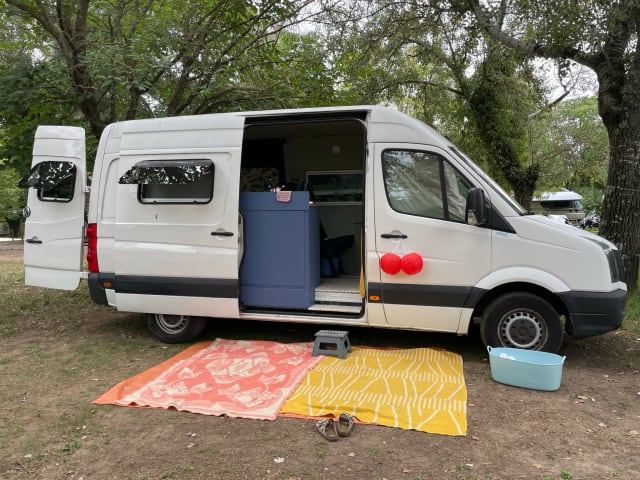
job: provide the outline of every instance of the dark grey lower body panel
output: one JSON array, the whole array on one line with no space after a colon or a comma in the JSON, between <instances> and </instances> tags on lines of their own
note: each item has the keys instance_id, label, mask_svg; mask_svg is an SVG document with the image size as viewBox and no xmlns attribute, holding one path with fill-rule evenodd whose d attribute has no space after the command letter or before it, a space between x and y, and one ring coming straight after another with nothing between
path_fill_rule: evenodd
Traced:
<instances>
[{"instance_id":1,"label":"dark grey lower body panel","mask_svg":"<svg viewBox=\"0 0 640 480\"><path fill-rule=\"evenodd\" d=\"M558 294L567 307L569 315L567 326L567 333L576 338L584 338L598 335L615 330L623 323L627 292L623 290L616 290L611 292L585 292L575 291Z\"/></svg>"},{"instance_id":2,"label":"dark grey lower body panel","mask_svg":"<svg viewBox=\"0 0 640 480\"><path fill-rule=\"evenodd\" d=\"M196 297L225 298L237 298L239 294L239 284L237 279L188 278L178 277L161 277L118 275L110 273L90 273L88 278L91 297L96 304L107 305L107 301L105 289L112 289L118 293L149 295L183 296Z\"/></svg>"}]
</instances>

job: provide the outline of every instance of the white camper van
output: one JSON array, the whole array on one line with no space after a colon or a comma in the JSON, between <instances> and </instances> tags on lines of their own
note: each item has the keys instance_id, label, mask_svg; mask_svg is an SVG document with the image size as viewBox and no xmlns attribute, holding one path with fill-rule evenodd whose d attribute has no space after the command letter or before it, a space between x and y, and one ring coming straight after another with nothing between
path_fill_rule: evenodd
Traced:
<instances>
[{"instance_id":1,"label":"white camper van","mask_svg":"<svg viewBox=\"0 0 640 480\"><path fill-rule=\"evenodd\" d=\"M626 292L620 256L614 245L598 236L526 212L448 140L424 124L394 110L376 106L365 106L215 114L127 121L107 126L100 141L93 171L89 206L85 208L86 183L84 133L81 128L42 126L36 132L32 169L20 184L29 188L24 255L26 284L72 290L86 277L93 301L125 311L147 314L149 329L164 342L185 342L197 337L210 317L357 326L421 330L467 334L473 322L479 323L483 340L487 345L558 351L565 332L575 337L592 336L616 329L622 323ZM88 243L88 273L83 271L83 240Z\"/></svg>"},{"instance_id":2,"label":"white camper van","mask_svg":"<svg viewBox=\"0 0 640 480\"><path fill-rule=\"evenodd\" d=\"M584 207L582 202L583 198L580 194L566 189L561 189L560 191L548 192L544 192L538 197L533 198L531 204L531 208L534 213L550 216L564 216L571 225L578 226L585 216Z\"/></svg>"}]
</instances>

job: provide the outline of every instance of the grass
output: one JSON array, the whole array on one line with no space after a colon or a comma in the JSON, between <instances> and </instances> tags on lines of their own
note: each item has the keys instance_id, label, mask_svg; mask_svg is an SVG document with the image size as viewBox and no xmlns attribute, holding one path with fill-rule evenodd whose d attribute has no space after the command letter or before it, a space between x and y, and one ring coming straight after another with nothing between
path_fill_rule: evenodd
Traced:
<instances>
[{"instance_id":1,"label":"grass","mask_svg":"<svg viewBox=\"0 0 640 480\"><path fill-rule=\"evenodd\" d=\"M623 329L630 332L635 335L640 335L640 291L630 292L628 296L625 311L625 319L623 325Z\"/></svg>"},{"instance_id":2,"label":"grass","mask_svg":"<svg viewBox=\"0 0 640 480\"><path fill-rule=\"evenodd\" d=\"M95 386L101 382L98 374L105 364L113 364L114 359L128 359L115 364L122 372L115 378L124 378L137 372L140 367L135 365L136 359L151 366L179 351L183 346L158 347L158 343L146 331L143 322L136 316L128 316L94 304L89 297L87 285L83 282L77 291L59 291L25 286L22 262L0 262L0 341L4 343L10 338L14 350L0 349L0 376L3 380L3 386L0 390L0 404L11 405L11 413L0 420L0 453L11 445L22 453L23 463L28 461L33 466L49 457L57 458L63 461L83 451L95 451L102 440L93 432L92 440L87 440L85 427L96 412L90 402L95 396ZM66 395L51 396L51 389L57 389ZM86 321L98 317L106 320L99 323ZM82 341L93 337L102 338L100 342Z\"/></svg>"}]
</instances>

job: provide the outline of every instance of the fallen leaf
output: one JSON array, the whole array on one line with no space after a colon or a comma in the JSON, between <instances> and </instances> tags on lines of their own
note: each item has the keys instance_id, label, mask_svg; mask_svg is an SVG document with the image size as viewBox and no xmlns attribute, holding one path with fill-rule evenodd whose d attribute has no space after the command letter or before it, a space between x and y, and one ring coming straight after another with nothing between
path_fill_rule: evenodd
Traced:
<instances>
[{"instance_id":1,"label":"fallen leaf","mask_svg":"<svg viewBox=\"0 0 640 480\"><path fill-rule=\"evenodd\" d=\"M628 433L631 435L637 435L640 433L636 430L632 430Z\"/></svg>"},{"instance_id":2,"label":"fallen leaf","mask_svg":"<svg viewBox=\"0 0 640 480\"><path fill-rule=\"evenodd\" d=\"M478 441L479 439L479 437L475 435L472 435L472 440Z\"/></svg>"},{"instance_id":3,"label":"fallen leaf","mask_svg":"<svg viewBox=\"0 0 640 480\"><path fill-rule=\"evenodd\" d=\"M598 425L598 426L603 427L607 427L607 426L604 422L600 422Z\"/></svg>"},{"instance_id":4,"label":"fallen leaf","mask_svg":"<svg viewBox=\"0 0 640 480\"><path fill-rule=\"evenodd\" d=\"M542 465L540 464L533 464L533 467L539 469L543 468L542 467Z\"/></svg>"}]
</instances>

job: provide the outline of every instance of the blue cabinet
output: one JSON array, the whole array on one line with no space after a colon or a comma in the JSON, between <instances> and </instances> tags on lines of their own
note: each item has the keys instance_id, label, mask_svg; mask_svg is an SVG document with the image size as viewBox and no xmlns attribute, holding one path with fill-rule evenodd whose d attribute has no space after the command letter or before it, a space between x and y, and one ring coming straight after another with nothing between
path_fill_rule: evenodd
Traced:
<instances>
[{"instance_id":1,"label":"blue cabinet","mask_svg":"<svg viewBox=\"0 0 640 480\"><path fill-rule=\"evenodd\" d=\"M305 309L315 303L315 288L320 284L320 239L319 218L318 209L309 205L309 193L305 192L291 192L291 199L288 203L277 201L275 192L241 192L240 197L240 209L243 215L244 229L244 253L240 269L240 298L243 305L249 307Z\"/></svg>"}]
</instances>

